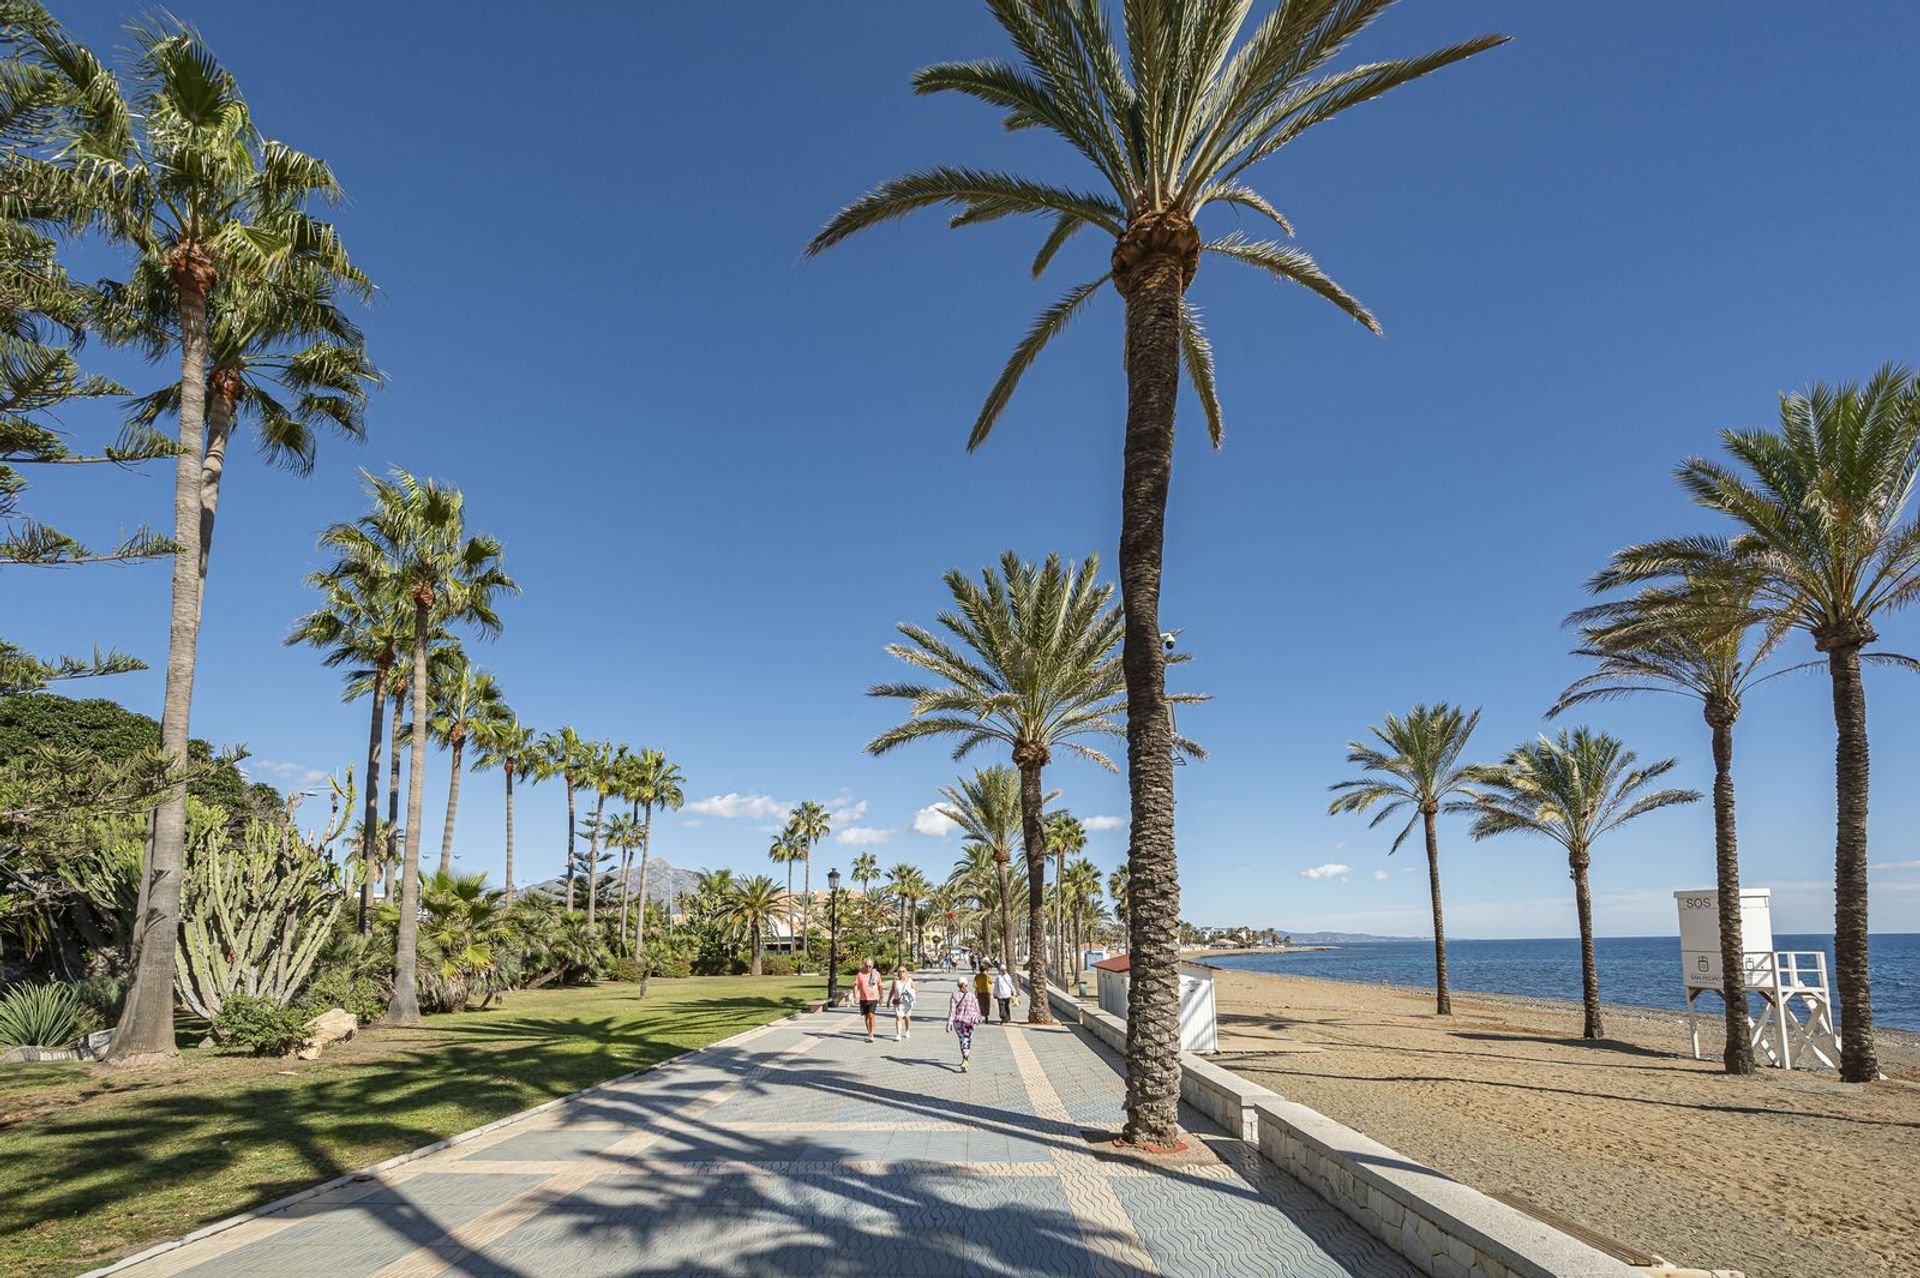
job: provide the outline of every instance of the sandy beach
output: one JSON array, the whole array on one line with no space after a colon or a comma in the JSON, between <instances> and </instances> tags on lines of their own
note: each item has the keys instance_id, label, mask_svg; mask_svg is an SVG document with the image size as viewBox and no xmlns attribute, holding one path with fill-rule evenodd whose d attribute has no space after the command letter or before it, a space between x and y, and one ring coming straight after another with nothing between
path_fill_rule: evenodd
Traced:
<instances>
[{"instance_id":1,"label":"sandy beach","mask_svg":"<svg viewBox=\"0 0 1920 1278\"><path fill-rule=\"evenodd\" d=\"M1219 969L1216 983L1223 1065L1487 1192L1513 1194L1627 1246L1689 1266L1739 1268L1752 1278L1920 1275L1920 1034L1882 1032L1880 1061L1890 1080L1861 1087L1839 1084L1833 1075L1764 1070L1754 1079L1733 1079L1717 1073L1718 1025L1703 1035L1703 1062L1690 1058L1683 1015L1646 1009L1608 1009L1609 1042L1582 1043L1578 1005L1545 1000L1455 993L1453 1017L1436 1016L1429 991Z\"/></svg>"}]
</instances>

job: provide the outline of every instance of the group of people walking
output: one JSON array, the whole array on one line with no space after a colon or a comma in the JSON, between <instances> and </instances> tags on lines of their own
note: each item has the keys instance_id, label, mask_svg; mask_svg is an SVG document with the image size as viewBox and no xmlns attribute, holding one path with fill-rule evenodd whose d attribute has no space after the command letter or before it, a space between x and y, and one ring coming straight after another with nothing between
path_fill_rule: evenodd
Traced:
<instances>
[{"instance_id":1,"label":"group of people walking","mask_svg":"<svg viewBox=\"0 0 1920 1278\"><path fill-rule=\"evenodd\" d=\"M1010 1021L1018 990L1010 974L1000 964L974 956L972 976L961 976L951 994L944 1029L957 1037L962 1072L970 1069L974 1027L991 1023L992 1008L997 1001L1002 1025ZM875 1041L876 1017L883 1001L895 1014L894 1042L911 1039L911 1016L919 994L912 972L902 964L888 980L869 956L854 977L855 995L865 1026L867 1042ZM948 973L963 967L965 961L949 954L944 962Z\"/></svg>"}]
</instances>

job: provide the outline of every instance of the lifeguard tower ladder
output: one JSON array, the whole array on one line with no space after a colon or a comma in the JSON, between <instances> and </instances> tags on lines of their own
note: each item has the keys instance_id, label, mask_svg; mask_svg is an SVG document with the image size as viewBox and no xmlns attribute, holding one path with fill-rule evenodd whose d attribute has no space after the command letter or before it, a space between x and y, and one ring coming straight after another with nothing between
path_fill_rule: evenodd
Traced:
<instances>
[{"instance_id":1,"label":"lifeguard tower ladder","mask_svg":"<svg viewBox=\"0 0 1920 1278\"><path fill-rule=\"evenodd\" d=\"M1774 951L1770 914L1770 888L1742 889L1740 906L1744 989L1761 997L1765 1009L1750 1021L1755 1058L1783 1069L1824 1067L1835 1070L1840 1048L1834 1025L1825 951ZM1701 1056L1695 999L1703 992L1722 993L1722 978L1717 891L1676 892L1690 1037L1694 1058Z\"/></svg>"}]
</instances>

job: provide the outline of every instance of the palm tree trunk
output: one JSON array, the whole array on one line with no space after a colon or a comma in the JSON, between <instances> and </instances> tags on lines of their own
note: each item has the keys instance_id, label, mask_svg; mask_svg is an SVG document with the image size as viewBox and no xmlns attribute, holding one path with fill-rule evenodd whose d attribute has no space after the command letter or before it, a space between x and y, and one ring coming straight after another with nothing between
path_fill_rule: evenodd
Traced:
<instances>
[{"instance_id":1,"label":"palm tree trunk","mask_svg":"<svg viewBox=\"0 0 1920 1278\"><path fill-rule=\"evenodd\" d=\"M1063 846L1054 856L1053 919L1054 947L1054 966L1064 984L1069 978L1065 951L1066 937L1062 924L1065 851Z\"/></svg>"},{"instance_id":2,"label":"palm tree trunk","mask_svg":"<svg viewBox=\"0 0 1920 1278\"><path fill-rule=\"evenodd\" d=\"M417 952L420 833L423 816L424 769L427 746L427 649L430 626L429 603L416 598L411 700L413 708L409 764L407 816L403 863L400 867L400 907L397 931L393 990L385 1020L390 1026L418 1026L421 1022L417 996L416 956Z\"/></svg>"},{"instance_id":3,"label":"palm tree trunk","mask_svg":"<svg viewBox=\"0 0 1920 1278\"><path fill-rule=\"evenodd\" d=\"M462 759L464 744L464 734L457 726L452 733L451 756L451 773L439 865L439 873L450 876L452 870L453 845L456 814L461 785Z\"/></svg>"},{"instance_id":4,"label":"palm tree trunk","mask_svg":"<svg viewBox=\"0 0 1920 1278\"><path fill-rule=\"evenodd\" d=\"M378 839L378 772L387 667L391 659L383 656L376 665L372 696L372 705L366 773L367 785L363 812L362 853L363 880L360 888L356 930L363 935L370 933L371 921L370 915Z\"/></svg>"},{"instance_id":5,"label":"palm tree trunk","mask_svg":"<svg viewBox=\"0 0 1920 1278\"><path fill-rule=\"evenodd\" d=\"M410 688L396 688L391 694L391 723L389 743L388 801L388 825L384 858L381 871L383 898L389 902L393 897L393 872L398 859L396 841L400 823L401 731L408 706Z\"/></svg>"},{"instance_id":6,"label":"palm tree trunk","mask_svg":"<svg viewBox=\"0 0 1920 1278\"><path fill-rule=\"evenodd\" d=\"M1582 969L1582 988L1584 1017L1583 1038L1600 1040L1604 1035L1600 1006L1593 932L1591 902L1588 878L1589 856L1582 850L1570 853L1570 867L1575 886Z\"/></svg>"},{"instance_id":7,"label":"palm tree trunk","mask_svg":"<svg viewBox=\"0 0 1920 1278\"><path fill-rule=\"evenodd\" d=\"M999 906L1002 958L1005 969L1011 973L1014 969L1014 958L1012 937L1010 858L1004 859L997 855L996 864L1000 895Z\"/></svg>"},{"instance_id":8,"label":"palm tree trunk","mask_svg":"<svg viewBox=\"0 0 1920 1278\"><path fill-rule=\"evenodd\" d=\"M1180 1050L1178 972L1179 883L1174 836L1173 747L1158 608L1178 380L1182 261L1163 252L1137 265L1126 282L1125 360L1128 388L1119 568L1125 623L1122 663L1126 679L1130 826L1128 860L1130 883L1127 1072L1125 1140L1154 1148L1179 1144Z\"/></svg>"},{"instance_id":9,"label":"palm tree trunk","mask_svg":"<svg viewBox=\"0 0 1920 1278\"><path fill-rule=\"evenodd\" d=\"M628 933L628 927L631 897L631 869L633 857L633 847L629 845L623 848L621 878L621 910L619 936L621 944L625 944ZM640 803L635 801L633 807L633 820L638 822ZM637 946L633 952L637 956Z\"/></svg>"},{"instance_id":10,"label":"palm tree trunk","mask_svg":"<svg viewBox=\"0 0 1920 1278\"><path fill-rule=\"evenodd\" d=\"M203 613L207 570L223 472L225 453L237 412L237 374L229 369L215 372L207 413L207 440L201 475L200 512L200 541L198 552L195 616L197 626Z\"/></svg>"},{"instance_id":11,"label":"palm tree trunk","mask_svg":"<svg viewBox=\"0 0 1920 1278\"><path fill-rule=\"evenodd\" d=\"M1709 703L1706 714L1711 731L1715 774L1713 797L1715 832L1717 908L1723 978L1722 992L1725 1012L1724 1070L1729 1074L1744 1075L1754 1071L1744 970L1744 957L1735 818L1735 795L1731 772L1733 715L1729 707Z\"/></svg>"},{"instance_id":12,"label":"palm tree trunk","mask_svg":"<svg viewBox=\"0 0 1920 1278\"><path fill-rule=\"evenodd\" d=\"M1870 997L1868 922L1868 851L1869 747L1866 724L1866 704L1860 676L1859 645L1841 645L1828 652L1836 730L1836 796L1837 800L1836 867L1835 978L1841 1017L1841 1079L1848 1082L1870 1082L1879 1076Z\"/></svg>"},{"instance_id":13,"label":"palm tree trunk","mask_svg":"<svg viewBox=\"0 0 1920 1278\"><path fill-rule=\"evenodd\" d=\"M811 954L811 899L810 876L812 840L806 841L803 862L803 890L802 913L803 949L809 958Z\"/></svg>"},{"instance_id":14,"label":"palm tree trunk","mask_svg":"<svg viewBox=\"0 0 1920 1278\"><path fill-rule=\"evenodd\" d=\"M753 950L751 968L751 976L756 977L762 976L762 959L763 949L761 928L757 923L752 930L753 934Z\"/></svg>"},{"instance_id":15,"label":"palm tree trunk","mask_svg":"<svg viewBox=\"0 0 1920 1278\"><path fill-rule=\"evenodd\" d=\"M190 707L196 665L200 592L199 551L208 344L205 301L215 279L211 265L198 259L182 259L174 270L182 341L182 370L174 506L176 551L172 572L169 623L170 631L161 727L161 749L171 766L184 767L188 761ZM186 839L186 786L183 780L169 787L156 812L144 871L147 907L137 920L133 950L134 977L106 1059L112 1064L126 1064L177 1056L173 1020L175 969Z\"/></svg>"},{"instance_id":16,"label":"palm tree trunk","mask_svg":"<svg viewBox=\"0 0 1920 1278\"><path fill-rule=\"evenodd\" d=\"M595 925L597 909L597 897L599 854L599 842L603 824L605 792L601 791L597 800L589 844L587 921L590 929Z\"/></svg>"},{"instance_id":17,"label":"palm tree trunk","mask_svg":"<svg viewBox=\"0 0 1920 1278\"><path fill-rule=\"evenodd\" d=\"M576 872L575 843L575 816L574 785L571 777L562 777L566 793L567 819L566 877L566 912L573 912L575 905L575 880Z\"/></svg>"},{"instance_id":18,"label":"palm tree trunk","mask_svg":"<svg viewBox=\"0 0 1920 1278\"><path fill-rule=\"evenodd\" d=\"M1044 830L1044 794L1041 783L1041 763L1030 758L1015 757L1020 779L1020 795L1024 849L1027 862L1030 898L1028 916L1029 948L1028 962L1029 992L1028 1024L1053 1024L1047 993L1048 973L1045 873L1048 858Z\"/></svg>"},{"instance_id":19,"label":"palm tree trunk","mask_svg":"<svg viewBox=\"0 0 1920 1278\"><path fill-rule=\"evenodd\" d=\"M639 904L634 931L636 956L643 955L645 915L647 898L650 849L651 803L644 805L645 815L642 827L642 850L639 883ZM669 920L671 913L671 902L669 902Z\"/></svg>"},{"instance_id":20,"label":"palm tree trunk","mask_svg":"<svg viewBox=\"0 0 1920 1278\"><path fill-rule=\"evenodd\" d=\"M514 842L513 773L518 760L510 757L505 760L505 901L510 906L515 898L514 873Z\"/></svg>"},{"instance_id":21,"label":"palm tree trunk","mask_svg":"<svg viewBox=\"0 0 1920 1278\"><path fill-rule=\"evenodd\" d=\"M1436 1013L1442 1015L1452 1015L1447 966L1445 938L1435 812L1423 812L1426 847L1429 870L1430 892L1435 942L1435 972Z\"/></svg>"}]
</instances>

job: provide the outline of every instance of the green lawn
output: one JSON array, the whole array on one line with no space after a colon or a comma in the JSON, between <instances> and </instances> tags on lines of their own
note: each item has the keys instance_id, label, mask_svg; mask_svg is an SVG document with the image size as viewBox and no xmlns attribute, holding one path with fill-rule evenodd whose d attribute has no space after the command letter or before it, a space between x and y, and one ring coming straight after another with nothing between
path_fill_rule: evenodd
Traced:
<instances>
[{"instance_id":1,"label":"green lawn","mask_svg":"<svg viewBox=\"0 0 1920 1278\"><path fill-rule=\"evenodd\" d=\"M313 1062L245 1057L204 1049L185 1052L179 1065L129 1076L81 1065L0 1068L0 1273L15 1278L67 1276L289 1193L783 1016L819 993L819 978L697 978L654 982L644 1002L633 984L514 993L490 1011L430 1017L422 1030L367 1030Z\"/></svg>"}]
</instances>

